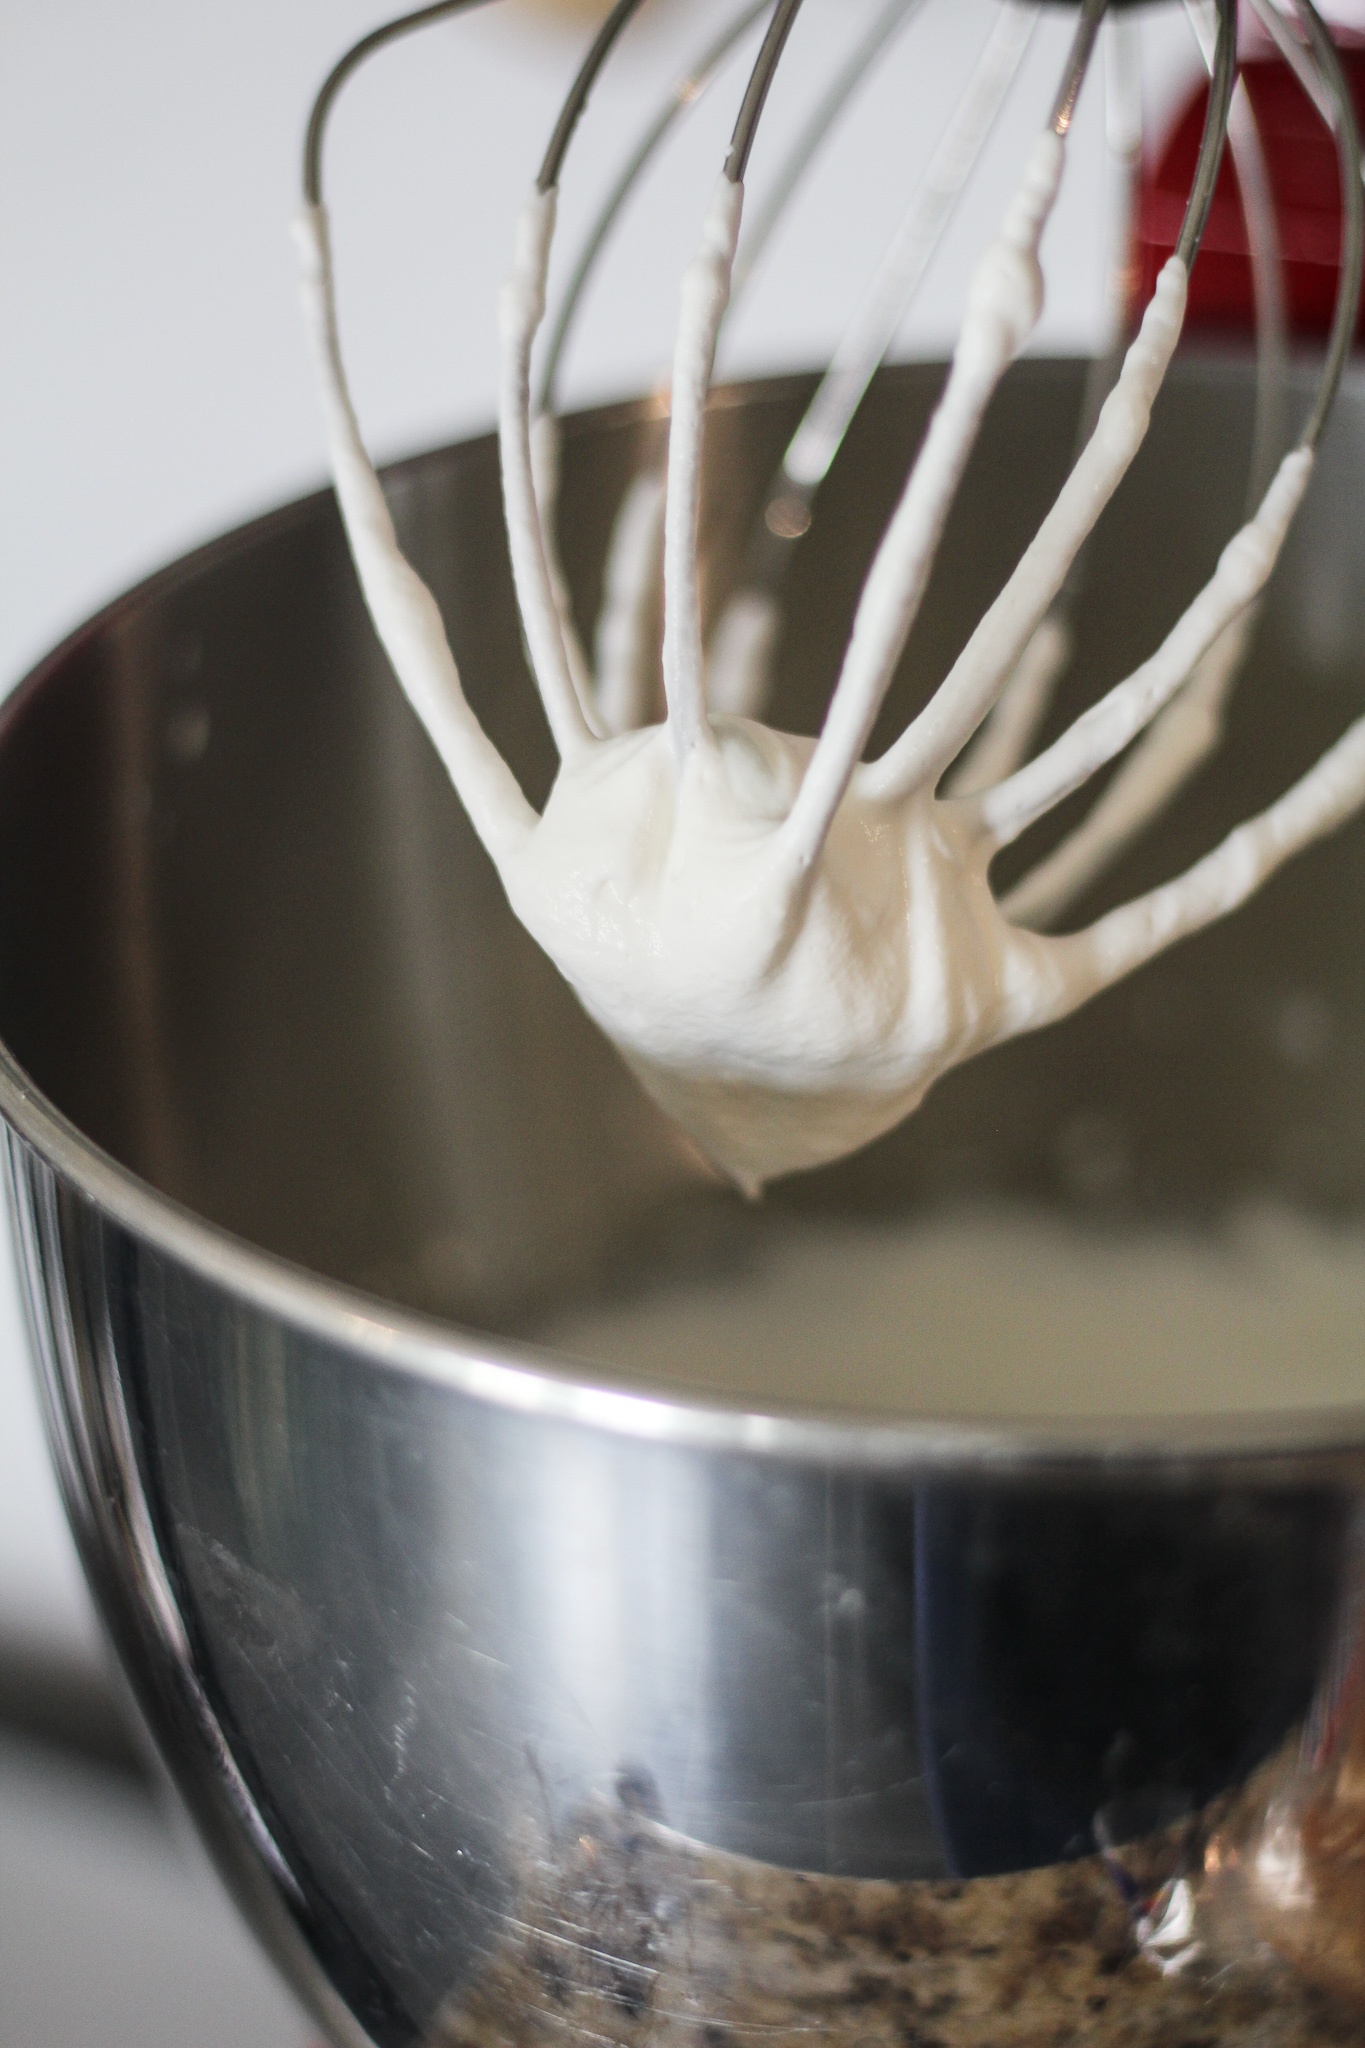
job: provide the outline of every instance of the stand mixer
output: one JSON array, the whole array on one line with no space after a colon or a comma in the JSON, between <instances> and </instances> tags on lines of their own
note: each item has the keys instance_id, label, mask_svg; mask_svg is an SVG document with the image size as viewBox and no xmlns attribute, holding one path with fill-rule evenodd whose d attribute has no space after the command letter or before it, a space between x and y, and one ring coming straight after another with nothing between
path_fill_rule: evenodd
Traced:
<instances>
[{"instance_id":1,"label":"stand mixer","mask_svg":"<svg viewBox=\"0 0 1365 2048\"><path fill-rule=\"evenodd\" d=\"M1365 1995L1356 1876L1365 1400L1304 1397L1287 1353L1280 1401L1062 1415L1020 1393L1007 1413L845 1399L759 1396L737 1345L721 1388L614 1369L538 1334L565 1302L639 1297L670 1259L706 1284L749 1259L768 1220L867 1221L1019 1196L1115 1236L1204 1231L1265 1193L1343 1226L1365 1214L1365 995L1352 946L1365 850L1348 827L1225 924L1065 1018L949 1075L903 1128L751 1206L716 1183L616 1056L519 921L369 629L329 497L278 513L136 591L44 664L0 719L0 1097L51 1433L86 1567L153 1734L252 1922L337 2043L736 2040L751 2033L862 2044L1245 2041L1283 2048L1358 2040ZM837 380L776 379L705 402L703 362L666 423L654 402L532 427L527 302L514 299L506 474L546 553L526 639L559 634L574 701L608 727L652 716L664 430L709 432L696 514L712 576L703 644L794 733L814 723L842 659L850 610L939 399L940 366L874 370L953 181L914 208ZM1255 355L1177 355L1123 490L1027 634L1000 705L1020 759L1039 718L1083 715L1087 675L1132 672L1155 616L1189 604L1282 450L1277 419L1314 440L1341 383L1283 558L1225 680L1227 786L1202 781L1165 828L1181 863L1269 802L1360 716L1362 386L1345 363L1358 290L1359 198L1353 163L1342 201L1350 232L1325 373L1262 333ZM503 556L500 451L484 440L401 465L368 510L433 592L472 717L537 802L556 773L536 698L522 684L526 591ZM1076 427L1097 417L1113 367L1024 360L999 384L887 709L910 732L914 689L955 661L1050 504ZM168 655L192 633L214 742L192 772L161 745ZM1309 992L1333 1023L1315 1064L1281 1061L1261 1024L1288 990ZM1204 204L1234 97L1230 14L1214 25ZM999 783L1008 736L991 721L960 771L959 800ZM1336 591L1343 652L1308 688L1312 613ZM567 651L606 591L605 650L586 698ZM971 106L998 95L1022 23L1007 12ZM750 140L790 5L774 13L737 142ZM1137 845L1116 856L1110 887L1151 889ZM908 1385L935 1347L914 1327L899 1333ZM1267 223L1247 209L1262 310ZM295 888L301 828L317 856Z\"/></svg>"}]
</instances>

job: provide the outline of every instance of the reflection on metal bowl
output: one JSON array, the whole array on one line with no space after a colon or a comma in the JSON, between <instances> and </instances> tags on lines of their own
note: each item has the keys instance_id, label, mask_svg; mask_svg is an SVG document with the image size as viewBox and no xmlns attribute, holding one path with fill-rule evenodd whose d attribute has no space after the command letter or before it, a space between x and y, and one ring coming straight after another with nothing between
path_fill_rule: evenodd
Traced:
<instances>
[{"instance_id":1,"label":"reflection on metal bowl","mask_svg":"<svg viewBox=\"0 0 1365 2048\"><path fill-rule=\"evenodd\" d=\"M1365 1724L1358 1645L1365 1399L1298 1407L1288 1351L1280 1405L1051 1416L1022 1390L1013 1416L859 1410L830 1370L825 1411L719 1389L666 1387L535 1345L559 1315L737 1271L757 1230L850 1231L1022 1205L1123 1242L1154 1230L1205 1235L1260 1202L1348 1231L1365 1210L1365 957L1353 934L1365 897L1365 829L1318 847L1240 915L1067 1022L954 1074L911 1123L854 1160L774 1191L759 1216L699 1172L519 928L371 638L329 498L314 498L214 545L117 604L50 659L8 706L0 730L0 1097L52 1430L86 1565L151 1727L244 1907L338 2042L795 2039L904 2044L1359 2041L1365 1982L1356 1862ZM1352 381L1263 623L1221 764L1112 888L1188 853L1281 785L1358 711L1365 682L1365 530L1350 508L1365 454L1365 384ZM1182 360L1137 469L1099 532L1081 612L1077 690L1116 675L1205 574L1240 507L1251 376L1238 362ZM537 800L553 768L523 667L501 540L495 448L484 440L399 466L390 483L403 538L440 595L473 703ZM896 723L960 644L1054 488L1080 394L1075 365L1023 364L992 413L887 718ZM938 372L914 367L882 377L832 479L791 596L779 722L810 723ZM808 385L791 380L719 396L706 529L710 604ZM659 422L654 408L618 408L571 425L562 510L573 589L591 616L615 504ZM910 1324L896 1338L918 1371L929 1341Z\"/></svg>"}]
</instances>

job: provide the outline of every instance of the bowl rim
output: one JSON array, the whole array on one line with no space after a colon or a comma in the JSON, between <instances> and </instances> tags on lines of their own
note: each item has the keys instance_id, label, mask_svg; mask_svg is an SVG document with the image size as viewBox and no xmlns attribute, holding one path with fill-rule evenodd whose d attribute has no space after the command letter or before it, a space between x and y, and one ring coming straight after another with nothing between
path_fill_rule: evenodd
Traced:
<instances>
[{"instance_id":1,"label":"bowl rim","mask_svg":"<svg viewBox=\"0 0 1365 2048\"><path fill-rule=\"evenodd\" d=\"M573 1356L401 1306L347 1282L328 1279L211 1221L148 1182L90 1138L43 1092L0 1037L0 1115L22 1142L94 1209L216 1288L316 1339L384 1370L421 1379L487 1405L667 1445L864 1468L967 1468L1012 1473L1068 1467L1088 1472L1157 1467L1176 1478L1196 1464L1270 1461L1282 1477L1285 1463L1365 1452L1365 1401L1328 1407L1069 1417L1027 1414L987 1421L945 1413L757 1408L741 1395L704 1394L661 1380L639 1383ZM315 519L333 495L327 485L239 524L189 551L117 595L69 633L0 702L0 750L35 699L82 649L112 633L123 619L238 554ZM416 452L383 467L386 484L396 489L437 463L481 459L496 437L487 432ZM659 416L657 399L646 397L593 407L565 417L565 437ZM715 391L713 404L729 407L810 383L808 372L731 383ZM1193 360L1216 375L1234 365L1202 351ZM922 373L937 366L915 363L895 368ZM1064 358L1029 359L1039 371ZM1365 385L1360 367L1349 381Z\"/></svg>"}]
</instances>

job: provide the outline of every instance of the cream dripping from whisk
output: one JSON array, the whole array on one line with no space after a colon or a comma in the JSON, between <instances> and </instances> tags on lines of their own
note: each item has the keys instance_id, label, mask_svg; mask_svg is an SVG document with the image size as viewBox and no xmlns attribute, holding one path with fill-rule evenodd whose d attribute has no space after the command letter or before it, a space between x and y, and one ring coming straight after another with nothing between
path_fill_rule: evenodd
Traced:
<instances>
[{"instance_id":1,"label":"cream dripping from whisk","mask_svg":"<svg viewBox=\"0 0 1365 2048\"><path fill-rule=\"evenodd\" d=\"M1181 877L1073 935L1052 937L1010 921L989 885L993 856L1136 739L1229 636L1266 584L1312 468L1311 448L1294 449L1206 586L1153 656L1042 753L972 796L941 797L939 783L1023 664L1074 558L1136 453L1180 331L1188 269L1179 254L1168 263L1090 441L1030 548L928 706L880 761L861 759L919 604L951 501L993 391L1035 326L1044 294L1037 249L1061 180L1069 109L1037 141L997 238L980 261L945 388L865 587L824 728L816 741L707 711L697 572L702 422L744 201L739 178L722 177L686 280L674 367L664 546L664 723L608 737L601 729L593 680L574 636L544 512L530 404L530 353L543 312L556 189L536 189L522 216L515 267L504 294L500 430L511 558L530 660L562 762L543 815L537 817L468 708L435 602L402 556L347 395L337 342L325 213L314 203L300 219L306 305L315 339L337 490L366 598L385 647L500 874L511 905L654 1096L715 1164L745 1187L846 1154L900 1121L944 1071L994 1044L1057 1019L1155 953L1238 905L1283 860L1365 802L1365 720L1356 726L1283 798Z\"/></svg>"}]
</instances>

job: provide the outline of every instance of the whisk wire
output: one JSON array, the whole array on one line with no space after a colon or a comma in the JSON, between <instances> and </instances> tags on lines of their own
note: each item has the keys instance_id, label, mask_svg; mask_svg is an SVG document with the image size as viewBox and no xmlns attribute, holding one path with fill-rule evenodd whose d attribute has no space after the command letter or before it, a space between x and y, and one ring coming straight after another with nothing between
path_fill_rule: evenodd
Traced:
<instances>
[{"instance_id":1,"label":"whisk wire","mask_svg":"<svg viewBox=\"0 0 1365 2048\"><path fill-rule=\"evenodd\" d=\"M623 498L614 527L596 632L600 671L594 689L607 731L620 730L644 716L651 697L652 660L646 636L648 618L655 606L663 486L661 470L639 476ZM786 149L739 246L723 320L731 319L781 220L824 143L879 56L922 10L926 0L889 0L857 43ZM771 0L760 0L759 7L748 6L680 77L628 160L581 247L550 343L538 393L542 442L549 446L559 363L587 283L621 207L669 130L710 84L720 63ZM748 580L718 626L707 661L707 691L713 709L756 712L762 688L760 642L770 638L762 586L780 581L776 564L765 574L768 553L783 553L775 536L783 507L783 483L780 471L770 493L770 518L757 522ZM900 281L887 332L877 334L861 390L884 353L945 220L932 235L916 274ZM546 465L540 492L548 548L553 549L556 481L552 465ZM1010 16L1034 17L1036 7L1010 3L1002 13L1005 28L988 38L989 53L1008 31ZM988 130L993 108L987 108L982 131ZM1010 61L1011 76L1023 48Z\"/></svg>"},{"instance_id":2,"label":"whisk wire","mask_svg":"<svg viewBox=\"0 0 1365 2048\"><path fill-rule=\"evenodd\" d=\"M575 259L548 344L537 397L537 410L546 414L554 409L558 374L571 331L587 287L613 229L629 197L675 124L705 95L724 62L752 26L769 8L772 0L751 0L675 81L664 104L640 137L605 199Z\"/></svg>"},{"instance_id":3,"label":"whisk wire","mask_svg":"<svg viewBox=\"0 0 1365 2048\"><path fill-rule=\"evenodd\" d=\"M643 4L645 0L617 0L593 40L563 104L537 177L537 187L543 193L558 186L564 160L578 124L599 75L624 29Z\"/></svg>"},{"instance_id":4,"label":"whisk wire","mask_svg":"<svg viewBox=\"0 0 1365 2048\"><path fill-rule=\"evenodd\" d=\"M1088 70L1101 23L1107 11L1109 0L1083 0L1081 15L1048 124L1052 132L1061 140L1069 132L1081 88Z\"/></svg>"},{"instance_id":5,"label":"whisk wire","mask_svg":"<svg viewBox=\"0 0 1365 2048\"><path fill-rule=\"evenodd\" d=\"M813 756L787 822L792 859L808 870L818 856L880 712L924 594L952 502L997 384L1035 326L1043 302L1038 247L1059 190L1067 130L1108 0L1086 0L1051 118L1030 155L997 237L979 264L946 384L860 598L848 649ZM998 695L1053 595L1054 583L1008 653L1002 674L997 650L984 703L968 712L949 677L897 746L913 760L913 780L896 773L896 793L903 794L949 765ZM913 759L927 723L943 730L943 758Z\"/></svg>"},{"instance_id":6,"label":"whisk wire","mask_svg":"<svg viewBox=\"0 0 1365 2048\"><path fill-rule=\"evenodd\" d=\"M1027 0L1006 0L929 161L929 165L770 482L750 540L741 579L716 627L709 666L708 690L715 709L758 716L767 690L767 667L776 649L779 621L776 604L796 547L812 525L813 505L950 222L1028 48L1039 10Z\"/></svg>"},{"instance_id":7,"label":"whisk wire","mask_svg":"<svg viewBox=\"0 0 1365 2048\"><path fill-rule=\"evenodd\" d=\"M747 287L793 197L833 129L874 65L893 41L922 11L927 0L890 0L852 51L788 146L776 173L750 216L732 276L731 309Z\"/></svg>"},{"instance_id":8,"label":"whisk wire","mask_svg":"<svg viewBox=\"0 0 1365 2048\"><path fill-rule=\"evenodd\" d=\"M1260 604L1255 602L1235 617L1195 664L1188 680L1139 738L1080 823L1002 899L1002 910L1013 921L1036 930L1049 927L1175 799L1221 742L1226 710L1254 636ZM1251 259L1256 340L1256 396L1245 517L1252 518L1282 454L1287 347L1277 222L1258 122L1243 80L1238 80L1230 105L1228 134ZM1030 748L994 746L994 728L1006 713L1017 684L1028 687L1027 654L972 748L952 773L952 794L978 792L1018 771ZM1211 0L1186 0L1186 13L1209 75L1213 76L1218 20ZM1069 616L1082 580L1088 543L1074 563L1043 628L1064 629L1070 658ZM1065 663L1061 660L1032 705L1036 733Z\"/></svg>"},{"instance_id":9,"label":"whisk wire","mask_svg":"<svg viewBox=\"0 0 1365 2048\"><path fill-rule=\"evenodd\" d=\"M748 83L735 126L724 170L725 177L733 184L742 184L767 98L802 0L777 0L770 24Z\"/></svg>"},{"instance_id":10,"label":"whisk wire","mask_svg":"<svg viewBox=\"0 0 1365 2048\"><path fill-rule=\"evenodd\" d=\"M1192 266L1204 233L1217 182L1227 135L1230 107L1237 74L1237 0L1218 0L1219 28L1213 54L1209 96L1196 166L1175 253L1188 270Z\"/></svg>"},{"instance_id":11,"label":"whisk wire","mask_svg":"<svg viewBox=\"0 0 1365 2048\"><path fill-rule=\"evenodd\" d=\"M344 84L373 54L411 33L422 30L486 0L439 0L381 25L354 43L333 66L316 95L306 130L303 157L303 189L306 202L316 207L322 199L322 151L326 125L336 100Z\"/></svg>"},{"instance_id":12,"label":"whisk wire","mask_svg":"<svg viewBox=\"0 0 1365 2048\"><path fill-rule=\"evenodd\" d=\"M1348 358L1357 323L1365 253L1365 193L1362 189L1361 143L1350 86L1336 46L1312 0L1295 0L1296 11L1330 98L1341 173L1343 216L1341 263L1334 316L1317 396L1301 437L1301 446L1315 447L1326 423Z\"/></svg>"}]
</instances>

